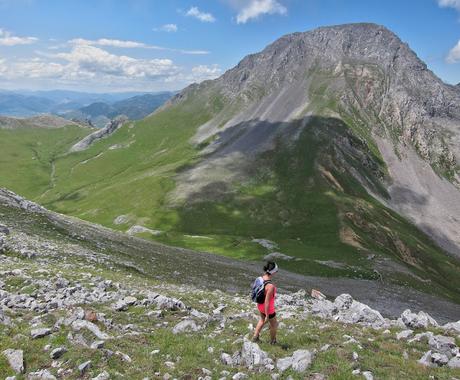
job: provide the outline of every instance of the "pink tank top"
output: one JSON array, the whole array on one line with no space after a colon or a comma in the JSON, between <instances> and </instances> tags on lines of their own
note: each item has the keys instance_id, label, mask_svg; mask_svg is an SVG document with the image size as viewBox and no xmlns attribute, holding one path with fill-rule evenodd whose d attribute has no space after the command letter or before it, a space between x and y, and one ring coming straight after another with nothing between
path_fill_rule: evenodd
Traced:
<instances>
[{"instance_id":1,"label":"pink tank top","mask_svg":"<svg viewBox=\"0 0 460 380\"><path fill-rule=\"evenodd\" d=\"M274 290L273 295L269 301L269 309L268 313L271 314L275 313L275 306L276 290L277 292L276 286L272 285L274 286ZM265 314L265 303L261 304L258 304L258 309L261 313Z\"/></svg>"}]
</instances>

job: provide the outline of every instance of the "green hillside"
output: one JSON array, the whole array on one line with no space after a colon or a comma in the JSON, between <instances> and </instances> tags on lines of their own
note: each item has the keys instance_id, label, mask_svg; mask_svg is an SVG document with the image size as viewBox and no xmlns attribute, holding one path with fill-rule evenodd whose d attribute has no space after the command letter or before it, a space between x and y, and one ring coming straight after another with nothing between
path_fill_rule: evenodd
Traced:
<instances>
[{"instance_id":1,"label":"green hillside","mask_svg":"<svg viewBox=\"0 0 460 380\"><path fill-rule=\"evenodd\" d=\"M267 239L276 243L276 250L292 258L281 264L287 269L304 274L376 279L406 284L460 301L458 293L460 265L434 245L426 236L405 220L369 196L362 186L346 169L353 166L369 181L369 186L385 198L386 194L379 180L386 167L349 126L339 119L320 117L312 118L295 144L279 137L275 149L259 155L251 173L221 198L203 197L193 201L171 202L171 191L176 187L176 175L201 160L200 147L192 146L189 141L199 126L221 111L224 103L209 89L205 99L196 97L193 91L183 100L139 122L127 123L114 134L91 145L87 150L69 154L68 149L88 131L77 127L68 127L55 130L37 129L0 130L2 149L0 173L0 185L33 199L51 209L124 231L137 224L162 233L154 234L146 232L139 235L169 244L201 250L243 259L260 260L270 251L252 240ZM353 151L340 151L340 139L347 139L357 148ZM362 166L362 154L374 165ZM125 219L121 225L114 222L121 214Z\"/></svg>"}]
</instances>

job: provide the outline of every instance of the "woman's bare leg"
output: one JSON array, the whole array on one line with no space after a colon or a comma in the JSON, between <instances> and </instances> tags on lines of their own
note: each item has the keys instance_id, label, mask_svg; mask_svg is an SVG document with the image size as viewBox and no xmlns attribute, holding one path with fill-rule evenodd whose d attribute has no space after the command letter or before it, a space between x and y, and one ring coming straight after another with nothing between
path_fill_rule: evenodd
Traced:
<instances>
[{"instance_id":1,"label":"woman's bare leg","mask_svg":"<svg viewBox=\"0 0 460 380\"><path fill-rule=\"evenodd\" d=\"M261 313L260 316L260 318L256 326L254 333L254 337L255 339L258 338L263 327L264 323L264 317Z\"/></svg>"},{"instance_id":2,"label":"woman's bare leg","mask_svg":"<svg viewBox=\"0 0 460 380\"><path fill-rule=\"evenodd\" d=\"M275 343L276 341L277 330L278 324L276 316L274 318L270 319L269 318L270 327L270 331L271 343Z\"/></svg>"}]
</instances>

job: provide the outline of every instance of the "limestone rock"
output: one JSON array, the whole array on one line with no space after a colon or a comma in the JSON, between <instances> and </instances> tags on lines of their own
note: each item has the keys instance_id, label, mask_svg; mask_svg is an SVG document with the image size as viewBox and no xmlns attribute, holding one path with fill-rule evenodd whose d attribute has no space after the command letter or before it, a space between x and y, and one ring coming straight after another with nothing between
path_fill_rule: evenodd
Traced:
<instances>
[{"instance_id":1,"label":"limestone rock","mask_svg":"<svg viewBox=\"0 0 460 380\"><path fill-rule=\"evenodd\" d=\"M38 371L30 373L27 376L27 380L57 380L55 376L50 373L48 369L43 369Z\"/></svg>"},{"instance_id":2,"label":"limestone rock","mask_svg":"<svg viewBox=\"0 0 460 380\"><path fill-rule=\"evenodd\" d=\"M20 374L24 372L24 364L23 351L21 350L12 349L8 349L4 351L3 352L3 353L6 358L7 359L10 366L15 373Z\"/></svg>"},{"instance_id":3,"label":"limestone rock","mask_svg":"<svg viewBox=\"0 0 460 380\"><path fill-rule=\"evenodd\" d=\"M117 311L123 311L127 310L129 306L133 305L137 302L137 298L130 296L129 296L117 301L116 303L112 305L112 308Z\"/></svg>"},{"instance_id":4,"label":"limestone rock","mask_svg":"<svg viewBox=\"0 0 460 380\"><path fill-rule=\"evenodd\" d=\"M429 338L428 342L430 349L436 352L447 355L450 358L457 355L459 352L459 350L455 343L455 339L454 338L441 335L434 335Z\"/></svg>"},{"instance_id":5,"label":"limestone rock","mask_svg":"<svg viewBox=\"0 0 460 380\"><path fill-rule=\"evenodd\" d=\"M404 324L405 325L410 328L427 328L428 326L432 326L437 327L438 323L428 314L422 311L417 314L413 313L410 309L406 309L401 315L401 319Z\"/></svg>"},{"instance_id":6,"label":"limestone rock","mask_svg":"<svg viewBox=\"0 0 460 380\"><path fill-rule=\"evenodd\" d=\"M73 330L75 331L79 331L82 329L86 329L93 333L98 339L102 340L106 340L110 338L111 337L107 334L101 331L98 326L93 323L90 322L85 320L75 320L71 325Z\"/></svg>"},{"instance_id":7,"label":"limestone rock","mask_svg":"<svg viewBox=\"0 0 460 380\"><path fill-rule=\"evenodd\" d=\"M52 359L56 359L60 358L63 354L67 352L67 349L64 347L59 347L52 350L52 352L50 354L50 358Z\"/></svg>"},{"instance_id":8,"label":"limestone rock","mask_svg":"<svg viewBox=\"0 0 460 380\"><path fill-rule=\"evenodd\" d=\"M396 334L396 336L397 340L406 339L410 337L413 333L413 330L404 330Z\"/></svg>"},{"instance_id":9,"label":"limestone rock","mask_svg":"<svg viewBox=\"0 0 460 380\"><path fill-rule=\"evenodd\" d=\"M291 367L295 371L301 373L307 370L310 366L312 362L314 355L311 351L305 350L296 350L292 356L287 357L279 359L276 364L277 367L282 373Z\"/></svg>"},{"instance_id":10,"label":"limestone rock","mask_svg":"<svg viewBox=\"0 0 460 380\"><path fill-rule=\"evenodd\" d=\"M193 320L189 319L180 322L175 326L174 327L172 331L175 335L176 334L187 332L195 332L201 329L200 328Z\"/></svg>"},{"instance_id":11,"label":"limestone rock","mask_svg":"<svg viewBox=\"0 0 460 380\"><path fill-rule=\"evenodd\" d=\"M49 328L39 328L31 330L31 337L34 339L41 338L51 334L52 330Z\"/></svg>"}]
</instances>

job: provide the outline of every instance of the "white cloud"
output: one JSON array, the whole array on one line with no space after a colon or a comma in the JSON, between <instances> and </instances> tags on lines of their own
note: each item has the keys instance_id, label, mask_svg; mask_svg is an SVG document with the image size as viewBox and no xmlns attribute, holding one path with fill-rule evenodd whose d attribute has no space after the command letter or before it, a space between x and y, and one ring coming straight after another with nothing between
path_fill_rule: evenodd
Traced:
<instances>
[{"instance_id":1,"label":"white cloud","mask_svg":"<svg viewBox=\"0 0 460 380\"><path fill-rule=\"evenodd\" d=\"M446 58L446 62L451 64L460 62L460 39L455 46L450 50Z\"/></svg>"},{"instance_id":2,"label":"white cloud","mask_svg":"<svg viewBox=\"0 0 460 380\"><path fill-rule=\"evenodd\" d=\"M200 65L192 67L190 71L182 71L177 74L166 79L166 82L175 83L173 82L188 84L193 83L197 83L206 80L214 79L218 77L222 74L222 71L218 64L213 64L211 65Z\"/></svg>"},{"instance_id":3,"label":"white cloud","mask_svg":"<svg viewBox=\"0 0 460 380\"><path fill-rule=\"evenodd\" d=\"M5 46L25 45L34 43L39 40L38 39L34 37L20 37L12 35L12 33L3 29L0 29L0 45Z\"/></svg>"},{"instance_id":4,"label":"white cloud","mask_svg":"<svg viewBox=\"0 0 460 380\"><path fill-rule=\"evenodd\" d=\"M438 2L439 6L444 7L450 7L458 10L459 12L460 10L460 0L438 0Z\"/></svg>"},{"instance_id":5,"label":"white cloud","mask_svg":"<svg viewBox=\"0 0 460 380\"><path fill-rule=\"evenodd\" d=\"M214 16L210 13L203 12L198 9L199 8L194 6L189 9L186 14L188 16L194 17L203 22L215 22L216 20Z\"/></svg>"},{"instance_id":6,"label":"white cloud","mask_svg":"<svg viewBox=\"0 0 460 380\"><path fill-rule=\"evenodd\" d=\"M143 43L134 41L125 40L109 39L103 38L96 40L89 40L80 38L76 38L69 41L69 43L76 45L87 45L108 46L122 48L149 48L149 46Z\"/></svg>"},{"instance_id":7,"label":"white cloud","mask_svg":"<svg viewBox=\"0 0 460 380\"><path fill-rule=\"evenodd\" d=\"M76 45L70 53L58 53L54 57L68 61L69 69L79 73L100 75L99 74L117 77L132 78L156 78L175 74L177 70L172 61L168 59L138 59L123 55L116 55L91 45Z\"/></svg>"},{"instance_id":8,"label":"white cloud","mask_svg":"<svg viewBox=\"0 0 460 380\"><path fill-rule=\"evenodd\" d=\"M202 80L214 79L221 75L222 71L218 65L214 63L214 65L207 66L209 65L199 65L192 68L192 72L193 80L197 82L204 81Z\"/></svg>"},{"instance_id":9,"label":"white cloud","mask_svg":"<svg viewBox=\"0 0 460 380\"><path fill-rule=\"evenodd\" d=\"M209 54L209 51L201 50L191 50L177 49L145 44L145 43L135 41L111 39L103 38L95 40L89 40L81 38L76 38L68 41L71 45L80 46L101 46L121 48L137 48L158 50L176 52L183 54L198 55L204 55Z\"/></svg>"},{"instance_id":10,"label":"white cloud","mask_svg":"<svg viewBox=\"0 0 460 380\"><path fill-rule=\"evenodd\" d=\"M243 24L253 19L256 19L265 14L278 14L283 15L287 13L287 8L281 4L276 0L251 0L243 2L239 1L236 2L238 6L239 10L238 14L236 19L238 24Z\"/></svg>"},{"instance_id":11,"label":"white cloud","mask_svg":"<svg viewBox=\"0 0 460 380\"><path fill-rule=\"evenodd\" d=\"M178 28L176 24L165 24L157 28L152 29L155 31L170 32L177 32L178 30Z\"/></svg>"},{"instance_id":12,"label":"white cloud","mask_svg":"<svg viewBox=\"0 0 460 380\"><path fill-rule=\"evenodd\" d=\"M25 58L9 57L0 57L0 85L6 88L30 87L43 88L63 88L87 90L107 91L134 90L138 91L177 90L193 82L197 82L218 77L223 72L218 65L199 65L189 68L177 66L171 59L148 59L134 57L130 55L116 54L101 47L83 43L75 43L66 51L34 51L35 56Z\"/></svg>"}]
</instances>

